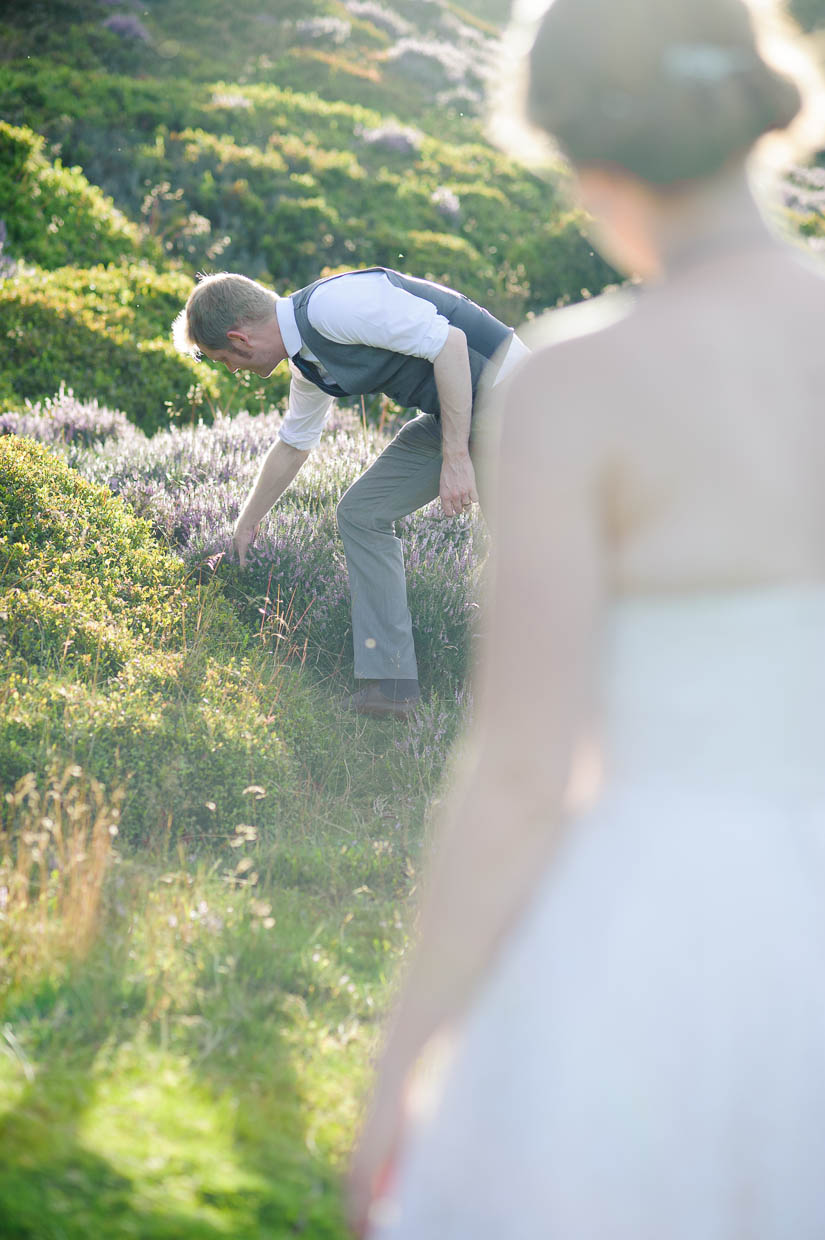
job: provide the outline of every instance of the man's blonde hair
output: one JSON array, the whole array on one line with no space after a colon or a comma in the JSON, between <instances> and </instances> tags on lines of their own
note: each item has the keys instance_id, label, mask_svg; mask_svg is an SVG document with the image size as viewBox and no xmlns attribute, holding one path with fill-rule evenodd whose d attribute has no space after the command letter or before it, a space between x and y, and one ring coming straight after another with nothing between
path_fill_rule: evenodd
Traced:
<instances>
[{"instance_id":1,"label":"man's blonde hair","mask_svg":"<svg viewBox=\"0 0 825 1240\"><path fill-rule=\"evenodd\" d=\"M231 347L226 334L244 325L269 319L275 312L276 294L258 282L239 274L222 272L210 275L202 275L190 295L184 308L175 319L172 328L174 344L180 352L196 356L204 349L217 350Z\"/></svg>"}]
</instances>

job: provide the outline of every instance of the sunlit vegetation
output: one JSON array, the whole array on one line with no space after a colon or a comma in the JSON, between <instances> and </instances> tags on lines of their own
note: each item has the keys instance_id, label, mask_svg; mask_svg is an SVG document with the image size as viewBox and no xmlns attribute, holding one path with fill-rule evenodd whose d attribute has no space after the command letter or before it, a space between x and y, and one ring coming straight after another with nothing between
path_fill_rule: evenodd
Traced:
<instances>
[{"instance_id":1,"label":"sunlit vegetation","mask_svg":"<svg viewBox=\"0 0 825 1240\"><path fill-rule=\"evenodd\" d=\"M226 554L232 522L281 418L287 378L243 381L174 353L168 330L199 269L241 269L287 292L324 272L383 263L452 283L511 321L597 292L616 275L594 254L560 168L540 182L488 145L482 124L484 77L508 0L176 0L139 8L93 0L12 0L4 5L0 89L0 1235L29 1240L344 1238L340 1184L379 1025L406 940L428 824L450 749L471 706L466 685L486 543L480 519L443 520L435 505L401 522L426 701L402 726L353 718L341 707L352 673L346 571L333 517L336 499L387 441L399 412L379 397L337 414L324 443L266 522L244 572ZM786 181L780 219L815 250L824 242L821 169L796 169ZM822 0L795 0L807 25L825 24Z\"/></svg>"},{"instance_id":2,"label":"sunlit vegetation","mask_svg":"<svg viewBox=\"0 0 825 1240\"><path fill-rule=\"evenodd\" d=\"M4 222L3 261L17 282L5 281L7 338L13 342L22 321L31 321L38 349L15 349L0 386L1 404L51 396L62 378L78 393L124 409L150 431L177 415L211 417L215 405L230 402L230 385L213 376L199 386L163 348L169 331L152 304L134 295L135 274L123 275L130 315L118 312L117 273L106 281L76 274L81 267L149 267L182 294L196 269L240 269L288 292L327 271L387 264L452 283L510 321L601 287L612 275L582 233L583 219L566 205L562 179L555 187L524 173L484 141L481 120L484 75L493 55L495 28L485 16L446 2L384 4L359 0L233 6L231 22L218 0L194 7L172 0L139 16L85 0L68 0L59 10L38 1L12 4L0 64L0 218ZM238 403L255 411L284 393L277 385L262 398L249 388ZM96 285L94 321L76 305ZM72 281L42 277L70 265ZM54 331L55 322L70 323L67 333Z\"/></svg>"},{"instance_id":3,"label":"sunlit vegetation","mask_svg":"<svg viewBox=\"0 0 825 1240\"><path fill-rule=\"evenodd\" d=\"M89 1230L109 1236L210 1236L344 1235L338 1186L380 1013L406 936L406 900L418 873L423 821L465 704L446 648L428 702L412 725L381 726L342 711L349 643L348 610L331 602L342 572L335 548L313 561L317 532L300 520L298 502L272 524L252 572L243 575L198 552L199 536L222 532L268 427L248 418L201 428L188 461L185 429L147 439L121 416L65 395L44 408L3 417L0 440L0 618L0 784L0 1004L4 1041L0 1064L0 1216L21 1235L78 1237ZM472 575L455 582L455 556L439 553L420 517L421 632L439 646L446 624L459 637L472 612ZM344 427L316 466L315 520L329 523L340 479L375 443ZM238 475L215 489L206 475L228 453ZM466 526L441 542L466 557L471 532ZM158 539L177 494L179 527ZM318 623L303 615L308 590L318 605ZM451 590L465 610L435 607ZM105 474L128 501L91 479ZM315 563L327 574L313 584L305 569Z\"/></svg>"}]
</instances>

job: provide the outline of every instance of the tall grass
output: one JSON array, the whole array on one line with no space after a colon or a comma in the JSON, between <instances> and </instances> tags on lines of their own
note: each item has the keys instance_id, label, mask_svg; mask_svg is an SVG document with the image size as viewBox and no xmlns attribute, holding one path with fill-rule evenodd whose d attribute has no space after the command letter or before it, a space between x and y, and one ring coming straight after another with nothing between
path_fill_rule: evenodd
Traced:
<instances>
[{"instance_id":1,"label":"tall grass","mask_svg":"<svg viewBox=\"0 0 825 1240\"><path fill-rule=\"evenodd\" d=\"M0 993L45 972L59 970L64 964L85 957L97 932L104 882L117 856L113 844L117 834L123 790L119 789L108 796L99 781L85 777L81 767L72 764L59 776L53 775L42 790L34 773L26 774L0 804Z\"/></svg>"}]
</instances>

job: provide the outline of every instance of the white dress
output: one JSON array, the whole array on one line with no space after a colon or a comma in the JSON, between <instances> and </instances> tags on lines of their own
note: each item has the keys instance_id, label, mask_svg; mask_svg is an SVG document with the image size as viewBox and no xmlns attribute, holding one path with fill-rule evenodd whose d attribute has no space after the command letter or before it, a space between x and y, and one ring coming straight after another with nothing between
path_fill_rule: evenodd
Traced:
<instances>
[{"instance_id":1,"label":"white dress","mask_svg":"<svg viewBox=\"0 0 825 1240\"><path fill-rule=\"evenodd\" d=\"M609 618L608 700L609 778L597 808L576 822L469 1016L434 1119L411 1138L399 1175L395 1221L373 1228L372 1240L821 1240L825 1237L825 585L619 602Z\"/></svg>"}]
</instances>

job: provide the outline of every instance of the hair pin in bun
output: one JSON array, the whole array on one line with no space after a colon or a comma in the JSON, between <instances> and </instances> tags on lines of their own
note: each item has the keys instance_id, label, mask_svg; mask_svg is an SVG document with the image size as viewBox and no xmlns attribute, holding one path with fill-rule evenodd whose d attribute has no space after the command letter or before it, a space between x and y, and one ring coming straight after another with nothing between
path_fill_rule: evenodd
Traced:
<instances>
[{"instance_id":1,"label":"hair pin in bun","mask_svg":"<svg viewBox=\"0 0 825 1240\"><path fill-rule=\"evenodd\" d=\"M730 48L708 43L674 44L665 49L662 56L663 64L666 75L672 78L714 84L734 75L751 69L754 63L753 56L743 49Z\"/></svg>"}]
</instances>

